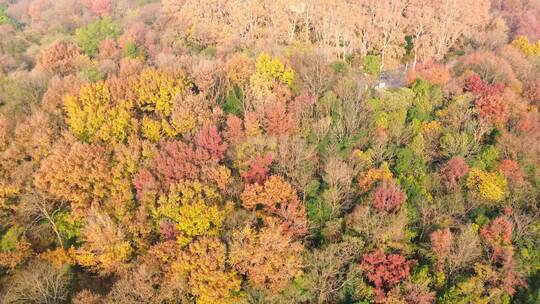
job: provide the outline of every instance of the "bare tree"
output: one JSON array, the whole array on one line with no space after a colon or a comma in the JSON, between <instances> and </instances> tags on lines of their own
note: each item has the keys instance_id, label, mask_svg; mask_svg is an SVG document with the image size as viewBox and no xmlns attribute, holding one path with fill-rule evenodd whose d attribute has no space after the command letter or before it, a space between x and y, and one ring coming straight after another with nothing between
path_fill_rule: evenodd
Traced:
<instances>
[{"instance_id":1,"label":"bare tree","mask_svg":"<svg viewBox=\"0 0 540 304\"><path fill-rule=\"evenodd\" d=\"M64 241L55 219L57 214L63 210L64 203L48 199L37 193L30 193L23 196L21 200L20 208L18 208L19 215L24 218L29 220L28 228L32 229L42 222L45 221L54 233L57 239L59 245L63 247Z\"/></svg>"},{"instance_id":2,"label":"bare tree","mask_svg":"<svg viewBox=\"0 0 540 304\"><path fill-rule=\"evenodd\" d=\"M68 297L71 275L68 268L59 269L46 262L36 260L32 262L24 269L18 272L10 279L6 285L7 287L3 295L3 299L2 303L9 304L56 304L65 303Z\"/></svg>"}]
</instances>

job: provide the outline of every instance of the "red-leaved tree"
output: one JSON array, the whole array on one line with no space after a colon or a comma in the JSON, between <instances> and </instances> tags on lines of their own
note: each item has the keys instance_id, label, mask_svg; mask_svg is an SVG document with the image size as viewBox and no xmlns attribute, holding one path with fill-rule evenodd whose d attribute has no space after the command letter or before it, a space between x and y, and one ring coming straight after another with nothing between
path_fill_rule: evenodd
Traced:
<instances>
[{"instance_id":1,"label":"red-leaved tree","mask_svg":"<svg viewBox=\"0 0 540 304\"><path fill-rule=\"evenodd\" d=\"M511 181L516 183L520 183L524 181L524 175L521 171L517 162L513 160L509 159L505 159L501 161L497 167L498 171L501 173Z\"/></svg>"},{"instance_id":2,"label":"red-leaved tree","mask_svg":"<svg viewBox=\"0 0 540 304\"><path fill-rule=\"evenodd\" d=\"M133 184L136 190L138 200L141 202L145 202L145 201L154 199L160 188L159 182L157 180L150 171L146 170L142 170L133 177Z\"/></svg>"},{"instance_id":3,"label":"red-leaved tree","mask_svg":"<svg viewBox=\"0 0 540 304\"><path fill-rule=\"evenodd\" d=\"M410 278L411 274L411 268L415 262L414 260L407 260L404 256L397 254L392 254L386 255L383 250L377 250L377 251L370 253L364 255L360 267L366 274L369 281L375 285L376 301L379 303L383 302L386 295L386 292L399 283Z\"/></svg>"},{"instance_id":4,"label":"red-leaved tree","mask_svg":"<svg viewBox=\"0 0 540 304\"><path fill-rule=\"evenodd\" d=\"M482 80L478 74L475 74L468 78L465 85L466 89L478 96L477 97L475 105L481 117L497 123L505 123L508 119L509 114L508 108L503 99L503 93L506 87L501 83L497 83L493 85L487 83Z\"/></svg>"},{"instance_id":5,"label":"red-leaved tree","mask_svg":"<svg viewBox=\"0 0 540 304\"><path fill-rule=\"evenodd\" d=\"M513 258L512 235L512 223L504 217L496 217L490 224L486 225L480 230L480 234L484 242L491 250L491 259L494 261L500 261L504 264L509 262Z\"/></svg>"},{"instance_id":6,"label":"red-leaved tree","mask_svg":"<svg viewBox=\"0 0 540 304\"><path fill-rule=\"evenodd\" d=\"M272 135L278 136L282 136L290 133L294 128L294 120L291 114L287 112L285 103L281 102L278 102L273 105L265 109L264 118L265 116L265 126L268 133Z\"/></svg>"},{"instance_id":7,"label":"red-leaved tree","mask_svg":"<svg viewBox=\"0 0 540 304\"><path fill-rule=\"evenodd\" d=\"M153 167L166 190L170 185L183 179L196 179L198 176L201 170L200 166L206 164L211 159L209 153L203 149L194 149L194 147L181 141L163 141L159 152L154 161Z\"/></svg>"},{"instance_id":8,"label":"red-leaved tree","mask_svg":"<svg viewBox=\"0 0 540 304\"><path fill-rule=\"evenodd\" d=\"M207 126L209 125L203 127L195 137L195 142L198 148L201 148L207 151L213 160L218 161L222 159L225 152L227 148L227 143L224 143L220 134L218 131L216 126Z\"/></svg>"},{"instance_id":9,"label":"red-leaved tree","mask_svg":"<svg viewBox=\"0 0 540 304\"><path fill-rule=\"evenodd\" d=\"M230 143L234 143L239 142L244 139L245 136L242 124L242 119L234 115L229 115L227 116L226 127L224 133L224 138Z\"/></svg>"},{"instance_id":10,"label":"red-leaved tree","mask_svg":"<svg viewBox=\"0 0 540 304\"><path fill-rule=\"evenodd\" d=\"M385 181L380 184L374 192L374 206L378 211L392 212L398 210L400 206L405 200L405 194L395 183Z\"/></svg>"},{"instance_id":11,"label":"red-leaved tree","mask_svg":"<svg viewBox=\"0 0 540 304\"><path fill-rule=\"evenodd\" d=\"M262 184L267 179L270 172L270 168L269 167L273 160L273 156L269 153L263 156L258 156L254 158L251 162L250 167L251 167L249 171L242 173L243 178L245 183L251 184L255 183Z\"/></svg>"},{"instance_id":12,"label":"red-leaved tree","mask_svg":"<svg viewBox=\"0 0 540 304\"><path fill-rule=\"evenodd\" d=\"M454 157L448 161L446 165L440 170L448 186L453 187L467 174L469 169L467 164L464 158L460 157Z\"/></svg>"}]
</instances>

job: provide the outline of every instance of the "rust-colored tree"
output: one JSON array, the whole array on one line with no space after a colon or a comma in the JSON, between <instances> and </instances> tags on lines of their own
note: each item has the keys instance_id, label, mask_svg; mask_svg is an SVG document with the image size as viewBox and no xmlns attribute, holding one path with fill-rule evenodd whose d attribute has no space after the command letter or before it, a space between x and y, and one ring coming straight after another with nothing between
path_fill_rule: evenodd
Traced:
<instances>
[{"instance_id":1,"label":"rust-colored tree","mask_svg":"<svg viewBox=\"0 0 540 304\"><path fill-rule=\"evenodd\" d=\"M450 253L451 248L453 240L452 234L449 228L439 230L432 232L430 236L431 244L431 249L435 254L437 258L437 267L438 271L443 271L446 259Z\"/></svg>"},{"instance_id":2,"label":"rust-colored tree","mask_svg":"<svg viewBox=\"0 0 540 304\"><path fill-rule=\"evenodd\" d=\"M443 85L447 83L450 79L450 74L448 70L445 65L429 60L418 64L414 67L409 70L407 74L407 82L410 86L416 79L422 79L427 81L433 84Z\"/></svg>"},{"instance_id":3,"label":"rust-colored tree","mask_svg":"<svg viewBox=\"0 0 540 304\"><path fill-rule=\"evenodd\" d=\"M375 189L374 194L374 201L373 203L375 208L380 211L391 212L397 211L401 205L405 200L405 193L393 182L383 182L379 187Z\"/></svg>"},{"instance_id":4,"label":"rust-colored tree","mask_svg":"<svg viewBox=\"0 0 540 304\"><path fill-rule=\"evenodd\" d=\"M76 71L82 60L82 50L74 43L58 40L52 44L42 52L38 62L41 68L63 75Z\"/></svg>"},{"instance_id":5,"label":"rust-colored tree","mask_svg":"<svg viewBox=\"0 0 540 304\"><path fill-rule=\"evenodd\" d=\"M411 268L416 261L408 260L403 256L398 254L385 254L383 250L378 250L364 255L360 264L360 268L366 273L367 279L375 285L376 299L378 303L382 303L386 295L386 293L399 283L410 278L411 274Z\"/></svg>"},{"instance_id":6,"label":"rust-colored tree","mask_svg":"<svg viewBox=\"0 0 540 304\"><path fill-rule=\"evenodd\" d=\"M264 228L258 232L249 227L245 227L243 230L233 233L230 255L231 264L237 269L239 273L246 275L251 285L262 290L266 290L270 293L274 293L282 291L294 277L300 274L303 264L301 255L304 247L298 242L291 239L290 235L278 226Z\"/></svg>"},{"instance_id":7,"label":"rust-colored tree","mask_svg":"<svg viewBox=\"0 0 540 304\"><path fill-rule=\"evenodd\" d=\"M515 183L521 183L524 181L524 177L525 177L523 173L520 169L518 164L515 160L509 159L503 159L499 164L496 169L509 180Z\"/></svg>"},{"instance_id":8,"label":"rust-colored tree","mask_svg":"<svg viewBox=\"0 0 540 304\"><path fill-rule=\"evenodd\" d=\"M247 209L256 211L264 220L269 223L277 219L282 227L284 232L296 236L302 236L306 234L307 230L307 220L305 207L299 199L296 192L282 177L276 176L272 176L263 184L247 184L241 196L243 206Z\"/></svg>"},{"instance_id":9,"label":"rust-colored tree","mask_svg":"<svg viewBox=\"0 0 540 304\"><path fill-rule=\"evenodd\" d=\"M195 137L195 142L198 148L202 148L208 152L210 156L214 161L218 161L222 159L225 152L227 148L227 143L224 143L220 134L215 126L207 126L209 125L203 127Z\"/></svg>"},{"instance_id":10,"label":"rust-colored tree","mask_svg":"<svg viewBox=\"0 0 540 304\"><path fill-rule=\"evenodd\" d=\"M447 162L445 166L440 170L448 186L451 187L455 186L461 179L467 175L469 169L467 164L464 158L460 157L454 157Z\"/></svg>"},{"instance_id":11,"label":"rust-colored tree","mask_svg":"<svg viewBox=\"0 0 540 304\"><path fill-rule=\"evenodd\" d=\"M68 141L60 143L55 147L50 156L43 161L40 168L36 171L34 181L37 188L59 199L70 202L73 209L81 211L89 207L94 203L98 203L102 202L108 198L111 181L110 170L110 161L107 155L106 149L99 145Z\"/></svg>"},{"instance_id":12,"label":"rust-colored tree","mask_svg":"<svg viewBox=\"0 0 540 304\"><path fill-rule=\"evenodd\" d=\"M206 150L198 149L196 150L193 146L180 141L163 141L160 145L160 149L158 155L154 158L153 167L159 178L162 182L165 190L172 184L186 178L189 179L196 179L200 172L200 165L203 165L210 160L210 155Z\"/></svg>"}]
</instances>

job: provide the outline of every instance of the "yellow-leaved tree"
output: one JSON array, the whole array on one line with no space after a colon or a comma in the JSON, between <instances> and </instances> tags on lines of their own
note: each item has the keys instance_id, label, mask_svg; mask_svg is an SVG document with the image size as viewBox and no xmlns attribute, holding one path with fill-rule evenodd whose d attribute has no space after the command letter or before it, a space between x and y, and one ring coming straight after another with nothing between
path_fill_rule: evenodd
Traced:
<instances>
[{"instance_id":1,"label":"yellow-leaved tree","mask_svg":"<svg viewBox=\"0 0 540 304\"><path fill-rule=\"evenodd\" d=\"M282 85L291 86L293 82L295 74L293 69L284 65L278 58L272 57L268 54L263 52L258 57L256 63L256 72L251 76L250 80L251 90L258 96L272 96L271 90L277 85Z\"/></svg>"},{"instance_id":2,"label":"yellow-leaved tree","mask_svg":"<svg viewBox=\"0 0 540 304\"><path fill-rule=\"evenodd\" d=\"M195 238L201 236L220 236L222 229L222 224L224 219L225 213L219 208L218 204L221 200L220 196L214 189L199 182L193 181L182 181L171 186L168 195L164 195L159 198L157 205L153 210L153 216L156 221L169 220L173 222L178 234L176 238L179 245L184 246L188 244Z\"/></svg>"},{"instance_id":3,"label":"yellow-leaved tree","mask_svg":"<svg viewBox=\"0 0 540 304\"><path fill-rule=\"evenodd\" d=\"M195 126L195 122L190 123L191 128L187 128L178 122L180 117L184 120L188 121L192 120L197 121L197 110L188 103L192 99L179 97L189 87L184 75L177 73L169 73L148 68L144 70L137 76L126 76L126 78L112 78L102 81L83 85L76 95L65 95L64 100L64 109L66 113L66 122L72 133L81 141L90 142L98 141L107 142L124 142L131 134L135 134L140 131L143 137L156 142L165 137L172 137L193 130ZM207 112L204 107L199 105L200 112ZM203 114L200 119L205 119L209 116ZM197 124L202 125L202 121Z\"/></svg>"},{"instance_id":4,"label":"yellow-leaved tree","mask_svg":"<svg viewBox=\"0 0 540 304\"><path fill-rule=\"evenodd\" d=\"M176 261L172 265L173 271L179 274L186 281L190 294L194 297L197 304L213 304L238 303L239 299L238 295L241 287L241 281L234 271L230 270L226 263L227 258L225 245L217 238L208 238L204 237L192 243L181 253Z\"/></svg>"},{"instance_id":5,"label":"yellow-leaved tree","mask_svg":"<svg viewBox=\"0 0 540 304\"><path fill-rule=\"evenodd\" d=\"M489 173L477 168L472 168L469 173L467 180L467 187L471 190L478 192L482 198L488 201L493 202L500 202L506 197L507 182L505 178L498 173Z\"/></svg>"},{"instance_id":6,"label":"yellow-leaved tree","mask_svg":"<svg viewBox=\"0 0 540 304\"><path fill-rule=\"evenodd\" d=\"M98 140L106 142L116 141L117 142L125 140L132 127L130 119L132 108L132 104L128 101L121 101L115 104L112 99L109 85L105 82L99 82L97 83L84 85L80 90L78 96L69 95L64 98L65 111L67 115L66 121L70 129L78 139L87 142Z\"/></svg>"}]
</instances>

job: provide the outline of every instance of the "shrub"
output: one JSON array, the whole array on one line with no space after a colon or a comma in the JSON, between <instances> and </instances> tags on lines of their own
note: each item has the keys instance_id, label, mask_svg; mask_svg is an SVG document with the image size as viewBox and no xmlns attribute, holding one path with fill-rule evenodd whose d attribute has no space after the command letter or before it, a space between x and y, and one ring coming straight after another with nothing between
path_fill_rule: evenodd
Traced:
<instances>
[{"instance_id":1,"label":"shrub","mask_svg":"<svg viewBox=\"0 0 540 304\"><path fill-rule=\"evenodd\" d=\"M379 78L381 71L381 57L377 55L368 55L364 58L363 63L363 68L365 73L376 77Z\"/></svg>"}]
</instances>

